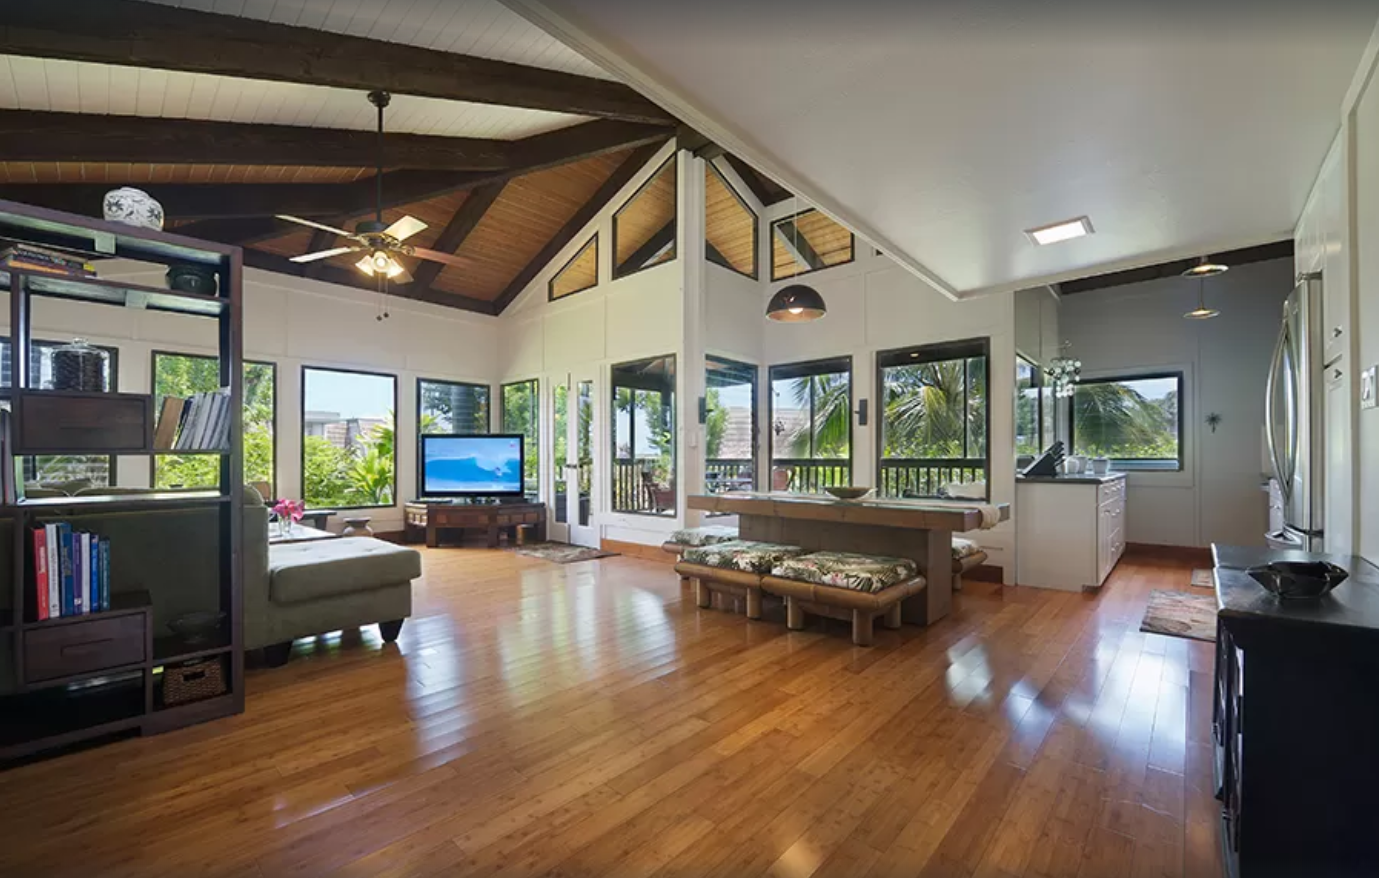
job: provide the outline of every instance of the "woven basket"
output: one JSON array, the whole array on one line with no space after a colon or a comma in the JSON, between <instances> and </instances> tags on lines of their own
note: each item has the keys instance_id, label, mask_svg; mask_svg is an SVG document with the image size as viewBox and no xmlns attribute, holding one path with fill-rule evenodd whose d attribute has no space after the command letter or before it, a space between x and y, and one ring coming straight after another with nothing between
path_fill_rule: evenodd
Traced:
<instances>
[{"instance_id":1,"label":"woven basket","mask_svg":"<svg viewBox=\"0 0 1379 878\"><path fill-rule=\"evenodd\" d=\"M164 668L163 697L165 705L170 706L188 703L214 697L223 694L226 690L222 662L217 658L195 662L173 668Z\"/></svg>"}]
</instances>

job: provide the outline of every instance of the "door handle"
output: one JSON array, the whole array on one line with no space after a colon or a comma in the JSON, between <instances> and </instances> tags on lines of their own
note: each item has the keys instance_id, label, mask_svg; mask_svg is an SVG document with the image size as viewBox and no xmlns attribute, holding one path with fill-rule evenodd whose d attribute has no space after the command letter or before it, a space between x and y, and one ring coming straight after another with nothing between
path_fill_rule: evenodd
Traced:
<instances>
[{"instance_id":1,"label":"door handle","mask_svg":"<svg viewBox=\"0 0 1379 878\"><path fill-rule=\"evenodd\" d=\"M1274 402L1279 371L1284 351L1286 322L1278 340L1270 364L1266 385L1266 408L1265 417L1266 439L1275 473L1286 499L1289 486L1284 485L1284 474L1277 443L1278 438L1274 430L1275 412Z\"/></svg>"}]
</instances>

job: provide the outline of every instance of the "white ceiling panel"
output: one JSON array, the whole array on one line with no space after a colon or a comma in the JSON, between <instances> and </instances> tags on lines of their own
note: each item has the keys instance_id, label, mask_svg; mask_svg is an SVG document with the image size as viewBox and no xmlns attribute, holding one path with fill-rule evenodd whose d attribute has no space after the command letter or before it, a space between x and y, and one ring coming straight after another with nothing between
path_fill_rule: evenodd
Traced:
<instances>
[{"instance_id":1,"label":"white ceiling panel","mask_svg":"<svg viewBox=\"0 0 1379 878\"><path fill-rule=\"evenodd\" d=\"M376 110L361 92L344 89L60 60L0 55L0 108L96 114L108 114L363 130L372 130L376 124ZM515 139L567 127L588 119L577 115L395 94L385 116L386 131L440 136Z\"/></svg>"},{"instance_id":2,"label":"white ceiling panel","mask_svg":"<svg viewBox=\"0 0 1379 878\"><path fill-rule=\"evenodd\" d=\"M261 20L521 64L604 79L611 78L598 67L501 4L498 0L145 0L154 3Z\"/></svg>"},{"instance_id":3,"label":"white ceiling panel","mask_svg":"<svg viewBox=\"0 0 1379 878\"><path fill-rule=\"evenodd\" d=\"M1341 104L1379 15L1375 3L1347 0L1235 3L1134 0L1118 3L975 0L959 3L858 0L848 3L716 0L669 4L636 0L506 0L511 6L629 82L696 128L791 185L951 294L1009 289L1151 261L1151 257L1273 240L1290 232L1339 125ZM1089 214L1096 235L1035 249L1022 230Z\"/></svg>"}]
</instances>

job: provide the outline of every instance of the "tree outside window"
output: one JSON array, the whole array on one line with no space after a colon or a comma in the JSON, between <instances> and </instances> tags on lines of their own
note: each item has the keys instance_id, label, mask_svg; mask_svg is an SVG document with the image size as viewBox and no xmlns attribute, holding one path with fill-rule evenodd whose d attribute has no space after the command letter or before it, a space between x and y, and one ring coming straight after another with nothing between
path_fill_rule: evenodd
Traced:
<instances>
[{"instance_id":1,"label":"tree outside window","mask_svg":"<svg viewBox=\"0 0 1379 878\"><path fill-rule=\"evenodd\" d=\"M751 490L755 484L757 433L756 415L758 370L756 366L710 355L706 359L705 436L706 468L706 490L712 493L735 490Z\"/></svg>"},{"instance_id":2,"label":"tree outside window","mask_svg":"<svg viewBox=\"0 0 1379 878\"><path fill-rule=\"evenodd\" d=\"M395 419L396 403L396 378L392 375L310 367L303 367L303 425L302 466L303 499L310 508L362 508L394 505L396 495Z\"/></svg>"},{"instance_id":3,"label":"tree outside window","mask_svg":"<svg viewBox=\"0 0 1379 878\"><path fill-rule=\"evenodd\" d=\"M1182 372L1134 377L1082 380L1076 385L1072 401L1072 454L1110 458L1117 469L1182 470Z\"/></svg>"},{"instance_id":4,"label":"tree outside window","mask_svg":"<svg viewBox=\"0 0 1379 878\"><path fill-rule=\"evenodd\" d=\"M113 483L115 457L108 455L36 455L22 458L24 482L36 484L79 482L92 486L103 487ZM29 387L35 389L53 389L53 352L69 342L31 340L29 367ZM111 347L92 345L105 356L104 391L110 391L118 387L118 349ZM10 341L0 339L0 385L7 388L13 386L10 357Z\"/></svg>"},{"instance_id":5,"label":"tree outside window","mask_svg":"<svg viewBox=\"0 0 1379 878\"><path fill-rule=\"evenodd\" d=\"M540 455L539 432L539 382L535 379L502 385L502 433L523 434L525 438L524 482L527 486L539 485L539 461Z\"/></svg>"},{"instance_id":6,"label":"tree outside window","mask_svg":"<svg viewBox=\"0 0 1379 878\"><path fill-rule=\"evenodd\" d=\"M798 492L816 492L825 487L848 484L851 479L851 359L845 357L821 361L773 366L769 369L772 461L771 489Z\"/></svg>"},{"instance_id":7,"label":"tree outside window","mask_svg":"<svg viewBox=\"0 0 1379 878\"><path fill-rule=\"evenodd\" d=\"M1016 410L1015 431L1017 456L1031 456L1041 454L1044 444L1042 408L1042 392L1039 369L1035 363L1021 356L1016 357Z\"/></svg>"},{"instance_id":8,"label":"tree outside window","mask_svg":"<svg viewBox=\"0 0 1379 878\"><path fill-rule=\"evenodd\" d=\"M243 476L246 483L263 482L275 487L275 367L273 363L245 362L243 366ZM219 359L207 356L161 352L153 352L153 392L156 411L161 409L161 399L166 396L189 398L195 393L213 391L222 386L219 376ZM160 489L193 488L217 488L220 484L220 456L206 454L154 455L153 466L153 486Z\"/></svg>"},{"instance_id":9,"label":"tree outside window","mask_svg":"<svg viewBox=\"0 0 1379 878\"><path fill-rule=\"evenodd\" d=\"M418 435L469 433L489 433L490 388L486 385L425 379L418 379Z\"/></svg>"},{"instance_id":10,"label":"tree outside window","mask_svg":"<svg viewBox=\"0 0 1379 878\"><path fill-rule=\"evenodd\" d=\"M613 477L613 511L673 516L676 512L675 471L675 357L668 355L660 357L614 365L610 371L613 400L612 425Z\"/></svg>"}]
</instances>

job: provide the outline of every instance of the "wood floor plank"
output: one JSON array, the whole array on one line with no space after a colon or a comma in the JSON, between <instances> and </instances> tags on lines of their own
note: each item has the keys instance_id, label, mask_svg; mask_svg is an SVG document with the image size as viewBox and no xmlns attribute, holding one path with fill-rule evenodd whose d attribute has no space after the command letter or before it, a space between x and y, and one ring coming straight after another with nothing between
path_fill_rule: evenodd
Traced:
<instances>
[{"instance_id":1,"label":"wood floor plank","mask_svg":"<svg viewBox=\"0 0 1379 878\"><path fill-rule=\"evenodd\" d=\"M1130 554L1096 594L1051 592L970 581L947 619L927 629L879 631L874 649L853 648L846 625L817 622L791 633L775 603L757 623L721 609L700 610L667 565L625 557L564 566L484 548L423 550L424 576L414 584L415 612L396 644L384 644L374 628L299 641L286 667L250 670L246 714L155 738L133 739L0 772L0 802L13 833L0 848L0 874L132 878L325 876L572 878L617 875L813 878L1220 876L1211 762L1212 646L1138 632L1147 595L1157 588L1186 589L1190 566L1170 558Z\"/></svg>"}]
</instances>

